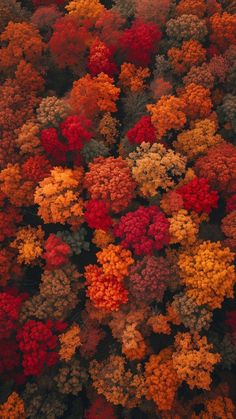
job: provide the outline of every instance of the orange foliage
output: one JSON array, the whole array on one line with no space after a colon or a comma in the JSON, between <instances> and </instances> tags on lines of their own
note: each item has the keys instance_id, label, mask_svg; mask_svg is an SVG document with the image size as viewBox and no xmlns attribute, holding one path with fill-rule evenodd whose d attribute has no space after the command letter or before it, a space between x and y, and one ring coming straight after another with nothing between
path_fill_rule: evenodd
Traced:
<instances>
[{"instance_id":1,"label":"orange foliage","mask_svg":"<svg viewBox=\"0 0 236 419\"><path fill-rule=\"evenodd\" d=\"M210 23L211 33L210 37L211 41L217 45L221 49L224 51L228 46L232 45L236 45L236 14L231 14L224 12L223 14L217 13L210 17L209 21Z\"/></svg>"},{"instance_id":2,"label":"orange foliage","mask_svg":"<svg viewBox=\"0 0 236 419\"><path fill-rule=\"evenodd\" d=\"M195 165L196 171L200 176L208 179L211 186L215 189L220 191L224 194L235 193L236 191L236 184L235 180L236 172L236 148L233 144L225 142L225 143L214 146L209 149L206 155L201 157L197 160Z\"/></svg>"},{"instance_id":3,"label":"orange foliage","mask_svg":"<svg viewBox=\"0 0 236 419\"><path fill-rule=\"evenodd\" d=\"M39 205L38 213L45 223L59 223L63 224L68 223L75 227L81 223L81 218L83 214L83 203L80 198L81 186L83 175L83 170L80 166L73 170L60 167L54 167L49 177L44 178L36 189L34 199L35 203Z\"/></svg>"},{"instance_id":4,"label":"orange foliage","mask_svg":"<svg viewBox=\"0 0 236 419\"><path fill-rule=\"evenodd\" d=\"M0 144L0 165L4 166L8 163L15 163L18 159L15 148L15 140L17 137L18 129L28 120L33 116L35 107L36 107L40 99L36 96L40 93L44 86L42 78L31 65L22 60L19 64L15 73L16 79L8 79L0 87L0 129L2 132L2 136Z\"/></svg>"},{"instance_id":5,"label":"orange foliage","mask_svg":"<svg viewBox=\"0 0 236 419\"><path fill-rule=\"evenodd\" d=\"M162 96L158 102L154 105L147 105L148 110L151 114L151 121L155 128L156 129L158 138L163 137L169 130L173 129L177 130L182 129L186 122L186 114L185 116L186 108L186 103L182 98L178 98L173 96Z\"/></svg>"},{"instance_id":6,"label":"orange foliage","mask_svg":"<svg viewBox=\"0 0 236 419\"><path fill-rule=\"evenodd\" d=\"M181 48L172 48L168 50L168 56L170 59L175 73L179 74L187 72L193 66L200 65L205 61L206 57L206 49L202 47L202 45L196 40L191 40L187 41L184 41Z\"/></svg>"},{"instance_id":7,"label":"orange foliage","mask_svg":"<svg viewBox=\"0 0 236 419\"><path fill-rule=\"evenodd\" d=\"M218 353L212 353L213 345L208 343L206 336L201 337L197 332L192 335L188 332L184 333L178 333L175 337L175 351L172 356L173 364L178 376L181 381L186 381L190 388L192 389L196 387L202 389L209 390L212 379L210 375L213 370L215 364L219 362L221 358Z\"/></svg>"},{"instance_id":8,"label":"orange foliage","mask_svg":"<svg viewBox=\"0 0 236 419\"><path fill-rule=\"evenodd\" d=\"M180 276L182 280L182 283L186 285L186 295L193 298L196 301L197 305L202 305L207 304L210 309L220 308L225 297L232 298L233 296L233 288L236 281L236 277L233 264L234 254L227 248L223 248L220 242L212 243L214 242L206 241L193 247L180 254L178 263L180 270Z\"/></svg>"},{"instance_id":9,"label":"orange foliage","mask_svg":"<svg viewBox=\"0 0 236 419\"><path fill-rule=\"evenodd\" d=\"M134 195L135 183L131 175L131 171L126 161L120 157L116 158L112 157L99 157L89 164L89 171L86 173L84 185L88 190L92 199L101 199L109 203L112 210L117 213L126 208L131 201Z\"/></svg>"},{"instance_id":10,"label":"orange foliage","mask_svg":"<svg viewBox=\"0 0 236 419\"><path fill-rule=\"evenodd\" d=\"M183 92L180 97L186 104L185 108L185 112L187 116L191 119L203 118L207 117L210 113L213 105L210 96L210 90L194 83L192 83L185 87Z\"/></svg>"},{"instance_id":11,"label":"orange foliage","mask_svg":"<svg viewBox=\"0 0 236 419\"><path fill-rule=\"evenodd\" d=\"M173 214L171 218L168 219L170 224L169 230L170 236L170 243L173 244L179 243L183 246L188 246L194 243L197 239L198 230L198 226L195 222L193 217L185 210L181 208L177 213Z\"/></svg>"},{"instance_id":12,"label":"orange foliage","mask_svg":"<svg viewBox=\"0 0 236 419\"><path fill-rule=\"evenodd\" d=\"M68 3L69 4L65 7L69 14L74 15L78 21L82 22L88 20L94 23L95 23L101 14L105 9L103 5L98 1L100 0L73 0Z\"/></svg>"},{"instance_id":13,"label":"orange foliage","mask_svg":"<svg viewBox=\"0 0 236 419\"><path fill-rule=\"evenodd\" d=\"M163 196L160 203L160 206L164 212L168 215L172 215L173 213L177 212L183 208L183 200L180 194L178 194L175 190L171 190L166 193Z\"/></svg>"},{"instance_id":14,"label":"orange foliage","mask_svg":"<svg viewBox=\"0 0 236 419\"><path fill-rule=\"evenodd\" d=\"M235 419L236 412L228 391L217 385L218 373L213 376L215 366L222 361L221 368L234 358L234 312L224 313L228 298L233 298L236 281L234 262L236 247L236 211L234 207L236 152L233 141L235 106L236 10L236 0L114 0L112 8L106 9L103 0L55 0L38 0L26 1L28 8L24 11L16 0L0 0L0 16L0 74L0 287L3 292L0 310L0 370L0 387L5 378L8 382L1 396L0 419L48 418L67 415L68 394L77 395L84 386L93 407L84 412L86 417L105 419L118 415L127 417L143 415L165 419ZM64 152L64 167L53 166L45 157L46 130L52 141L65 145L66 139L62 131L66 118L71 119L71 143L80 141L72 119L77 117L90 120L92 141L84 147L76 162L86 167L73 165L71 151ZM41 376L30 379L25 388L19 383L23 399L14 391L9 395L11 381L25 378L20 371L30 365L30 350L37 348L33 340L44 324L49 333L45 345L38 345L39 352L48 346L46 365L56 365ZM210 215L192 212L194 198L177 192L197 176L219 192L219 208ZM150 69L140 57L147 55L149 37L162 35L157 25L162 26L163 40L153 49ZM86 220L88 240L92 242L92 253L96 252L97 265L87 264L84 251L89 250L85 228L78 229ZM24 303L19 312L5 303L8 292ZM12 324L10 340L2 341L1 330ZM37 326L28 341L23 327L33 323ZM142 30L144 35L142 50L133 48ZM133 258L128 246L132 241L138 256L143 252L144 258ZM69 264L69 257L74 261L82 248L82 259L75 265ZM122 55L127 52L127 44L132 62L122 62ZM21 358L24 344L28 347L29 360ZM162 253L145 254L168 243ZM31 290L28 278L36 273L36 282ZM214 341L219 321L223 335ZM99 341L109 353L100 354ZM232 379L230 373L223 373L223 379ZM223 317L214 313L223 307ZM89 364L89 379L83 369ZM57 240L62 250L53 248ZM78 316L81 327L73 320ZM97 206L101 214L91 210ZM155 220L148 224L148 215ZM77 357L86 360L81 365Z\"/></svg>"},{"instance_id":15,"label":"orange foliage","mask_svg":"<svg viewBox=\"0 0 236 419\"><path fill-rule=\"evenodd\" d=\"M1 419L25 419L26 415L23 401L16 392L12 392L14 393L11 393L6 402L0 405L0 415Z\"/></svg>"},{"instance_id":16,"label":"orange foliage","mask_svg":"<svg viewBox=\"0 0 236 419\"><path fill-rule=\"evenodd\" d=\"M42 40L38 30L35 26L29 23L24 22L18 23L9 22L7 26L3 32L0 36L0 41L3 43L7 42L7 46L0 49L0 68L5 69L16 65L23 59L33 64L36 64L40 62L45 46Z\"/></svg>"},{"instance_id":17,"label":"orange foliage","mask_svg":"<svg viewBox=\"0 0 236 419\"><path fill-rule=\"evenodd\" d=\"M123 63L121 66L121 70L119 75L119 79L120 83L123 88L127 88L131 90L131 92L135 92L142 91L146 87L145 83L145 79L146 79L151 76L150 75L150 70L147 68L137 67L133 64L129 63Z\"/></svg>"},{"instance_id":18,"label":"orange foliage","mask_svg":"<svg viewBox=\"0 0 236 419\"><path fill-rule=\"evenodd\" d=\"M67 331L59 336L59 340L61 345L59 352L59 356L61 360L68 361L72 358L75 353L77 348L81 345L80 336L80 328L77 324L73 324L68 331Z\"/></svg>"},{"instance_id":19,"label":"orange foliage","mask_svg":"<svg viewBox=\"0 0 236 419\"><path fill-rule=\"evenodd\" d=\"M87 118L91 119L98 115L101 112L116 112L117 108L115 103L118 99L120 91L120 88L115 87L113 78L104 73L100 73L97 77L92 77L88 74L73 83L73 87L70 94L70 103L72 107L77 113L81 114L85 114Z\"/></svg>"},{"instance_id":20,"label":"orange foliage","mask_svg":"<svg viewBox=\"0 0 236 419\"><path fill-rule=\"evenodd\" d=\"M38 258L43 254L44 233L41 226L36 228L29 226L18 230L15 240L12 242L10 246L18 251L18 255L17 259L19 263L29 264L33 264L38 262Z\"/></svg>"},{"instance_id":21,"label":"orange foliage","mask_svg":"<svg viewBox=\"0 0 236 419\"><path fill-rule=\"evenodd\" d=\"M234 419L235 417L236 411L235 406L233 402L230 398L223 395L216 395L215 397L205 401L204 406L204 410L199 413L201 414L197 415L193 414L191 419L213 419L217 418L226 419Z\"/></svg>"},{"instance_id":22,"label":"orange foliage","mask_svg":"<svg viewBox=\"0 0 236 419\"><path fill-rule=\"evenodd\" d=\"M208 151L211 147L224 142L221 136L216 134L216 126L215 122L208 119L197 121L193 129L187 130L181 133L177 136L177 140L173 144L176 150L185 154L186 154L189 159L194 159L195 157Z\"/></svg>"},{"instance_id":23,"label":"orange foliage","mask_svg":"<svg viewBox=\"0 0 236 419\"><path fill-rule=\"evenodd\" d=\"M43 79L35 69L29 64L22 60L19 64L15 73L16 79L8 79L0 87L0 130L2 134L0 145L0 166L5 167L9 161L9 163L14 163L19 160L18 152L16 154L15 140L17 137L18 130L26 120L30 119L33 115L35 106L38 104L39 100L37 96L42 90L44 85Z\"/></svg>"},{"instance_id":24,"label":"orange foliage","mask_svg":"<svg viewBox=\"0 0 236 419\"><path fill-rule=\"evenodd\" d=\"M126 250L121 247L123 246L110 244L105 248L96 254L97 258L99 262L102 266L105 275L112 276L116 277L118 281L122 281L128 274L129 270L129 266L131 266L134 262L130 250Z\"/></svg>"},{"instance_id":25,"label":"orange foliage","mask_svg":"<svg viewBox=\"0 0 236 419\"><path fill-rule=\"evenodd\" d=\"M19 206L28 206L33 204L34 200L34 191L36 186L36 182L32 180L24 179L23 176L22 169L20 165L16 163L17 164L8 164L7 167L0 172L0 190L7 196L9 200L13 205Z\"/></svg>"},{"instance_id":26,"label":"orange foliage","mask_svg":"<svg viewBox=\"0 0 236 419\"><path fill-rule=\"evenodd\" d=\"M37 70L35 70L31 64L32 63L28 63L24 60L21 60L18 65L15 72L15 77L19 85L24 92L24 94L29 94L33 96L43 91L44 85L44 80Z\"/></svg>"},{"instance_id":27,"label":"orange foliage","mask_svg":"<svg viewBox=\"0 0 236 419\"><path fill-rule=\"evenodd\" d=\"M185 15L195 15L201 18L203 17L206 11L206 5L204 0L180 0L180 1L176 8L176 12L178 16Z\"/></svg>"},{"instance_id":28,"label":"orange foliage","mask_svg":"<svg viewBox=\"0 0 236 419\"><path fill-rule=\"evenodd\" d=\"M36 94L43 90L43 78L39 74L32 66L32 65L23 60L21 60L18 65L15 72L15 79L7 79L1 86L1 102L0 124L4 129L13 130L19 127L29 118L28 114L33 115L33 109L29 110L28 107L30 106L34 108L38 103L40 99L36 99ZM6 108L9 113L10 120L4 120L4 114L3 114ZM21 108L24 101L25 103L26 109L22 110ZM17 116L19 112L21 119ZM30 88L32 81L32 89ZM13 106L15 114L13 114ZM14 123L15 119L18 123ZM30 83L27 82L30 78Z\"/></svg>"},{"instance_id":29,"label":"orange foliage","mask_svg":"<svg viewBox=\"0 0 236 419\"><path fill-rule=\"evenodd\" d=\"M127 302L128 300L128 292L116 277L109 276L104 273L102 268L95 265L87 265L85 269L85 276L88 286L87 291L87 295L91 300L95 307L109 311L118 310L119 306Z\"/></svg>"},{"instance_id":30,"label":"orange foliage","mask_svg":"<svg viewBox=\"0 0 236 419\"><path fill-rule=\"evenodd\" d=\"M34 155L41 154L43 150L40 139L40 127L34 119L31 119L23 124L19 131L18 137L16 139L16 144L19 148L19 151L21 155Z\"/></svg>"},{"instance_id":31,"label":"orange foliage","mask_svg":"<svg viewBox=\"0 0 236 419\"><path fill-rule=\"evenodd\" d=\"M160 410L169 410L172 408L177 390L181 383L174 368L172 359L173 351L171 348L166 348L161 350L158 355L151 355L148 361L145 365L145 373L147 388L148 388L147 395L147 399L153 399L156 404Z\"/></svg>"}]
</instances>

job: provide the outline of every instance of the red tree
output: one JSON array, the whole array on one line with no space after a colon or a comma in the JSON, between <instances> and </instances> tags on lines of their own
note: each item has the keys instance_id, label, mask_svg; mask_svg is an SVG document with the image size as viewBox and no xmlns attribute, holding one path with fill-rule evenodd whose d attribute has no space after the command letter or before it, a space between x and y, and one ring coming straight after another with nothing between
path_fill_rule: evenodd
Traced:
<instances>
[{"instance_id":1,"label":"red tree","mask_svg":"<svg viewBox=\"0 0 236 419\"><path fill-rule=\"evenodd\" d=\"M137 19L132 24L131 28L125 30L122 34L120 38L120 46L121 50L126 57L126 60L136 65L145 67L149 65L151 58L151 54L157 52L158 45L161 38L162 34L159 28L154 22L145 23L141 20Z\"/></svg>"},{"instance_id":2,"label":"red tree","mask_svg":"<svg viewBox=\"0 0 236 419\"><path fill-rule=\"evenodd\" d=\"M158 207L154 206L146 207L141 206L135 211L129 212L120 219L119 223L115 226L114 231L115 236L121 238L121 243L124 248L132 248L137 255L145 255L152 254L154 250L159 250L169 243L169 223L163 212Z\"/></svg>"}]
</instances>

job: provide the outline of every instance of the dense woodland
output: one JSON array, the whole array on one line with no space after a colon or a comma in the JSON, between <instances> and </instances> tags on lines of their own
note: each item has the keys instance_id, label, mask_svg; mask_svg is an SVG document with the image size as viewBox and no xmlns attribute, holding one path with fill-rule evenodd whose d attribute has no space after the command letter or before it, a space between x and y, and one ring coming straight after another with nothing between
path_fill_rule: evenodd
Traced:
<instances>
[{"instance_id":1,"label":"dense woodland","mask_svg":"<svg viewBox=\"0 0 236 419\"><path fill-rule=\"evenodd\" d=\"M234 419L236 415L235 401L236 323L235 289L236 209L236 0L121 0L109 1L89 0L0 0L0 419Z\"/></svg>"}]
</instances>

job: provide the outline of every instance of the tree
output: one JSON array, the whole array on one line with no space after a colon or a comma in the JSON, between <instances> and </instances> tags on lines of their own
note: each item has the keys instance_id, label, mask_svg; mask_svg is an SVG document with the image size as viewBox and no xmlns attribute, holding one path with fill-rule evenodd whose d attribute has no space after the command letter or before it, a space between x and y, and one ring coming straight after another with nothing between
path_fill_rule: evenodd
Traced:
<instances>
[{"instance_id":1,"label":"tree","mask_svg":"<svg viewBox=\"0 0 236 419\"><path fill-rule=\"evenodd\" d=\"M135 183L131 176L131 172L126 161L120 157L116 158L112 157L99 157L89 164L89 170L85 176L84 186L87 188L92 199L101 199L106 202L113 212L118 213L127 207L131 201L134 195Z\"/></svg>"},{"instance_id":2,"label":"tree","mask_svg":"<svg viewBox=\"0 0 236 419\"><path fill-rule=\"evenodd\" d=\"M192 335L188 332L184 333L178 333L175 337L175 351L172 356L173 364L174 369L175 369L180 380L186 381L191 389L195 387L201 389L209 390L212 380L210 375L213 370L215 364L219 362L221 358L219 354L213 352L213 345L208 343L206 336L201 337L197 332Z\"/></svg>"},{"instance_id":3,"label":"tree","mask_svg":"<svg viewBox=\"0 0 236 419\"><path fill-rule=\"evenodd\" d=\"M53 57L55 61L59 68L64 68L68 66L74 66L85 59L85 55L86 51L90 44L92 37L89 31L89 24L82 25L80 21L73 15L66 15L58 19L57 19L53 27L53 33L48 45L51 51Z\"/></svg>"},{"instance_id":4,"label":"tree","mask_svg":"<svg viewBox=\"0 0 236 419\"><path fill-rule=\"evenodd\" d=\"M136 211L129 212L122 216L118 224L115 225L114 230L115 236L121 238L121 243L124 248L132 248L137 256L153 254L154 250L159 250L169 243L169 222L159 208L155 206L144 207L140 206Z\"/></svg>"},{"instance_id":5,"label":"tree","mask_svg":"<svg viewBox=\"0 0 236 419\"><path fill-rule=\"evenodd\" d=\"M77 226L81 223L81 219L83 214L83 203L80 197L81 185L83 175L83 171L81 167L73 170L59 167L55 167L51 172L50 176L47 177L41 181L36 189L34 199L35 203L39 205L38 213L42 218L45 223L60 223L64 224L67 222L73 226Z\"/></svg>"},{"instance_id":6,"label":"tree","mask_svg":"<svg viewBox=\"0 0 236 419\"><path fill-rule=\"evenodd\" d=\"M1 42L6 42L7 44L6 48L1 48L0 55L0 68L6 70L11 67L18 65L21 60L23 59L32 64L36 65L40 63L45 47L38 30L35 26L29 23L24 22L16 23L10 21L5 29L0 36Z\"/></svg>"},{"instance_id":7,"label":"tree","mask_svg":"<svg viewBox=\"0 0 236 419\"><path fill-rule=\"evenodd\" d=\"M119 97L120 89L115 87L113 79L104 73L101 73L97 76L92 78L89 74L74 82L73 87L70 94L70 103L75 112L84 115L88 118L92 119L97 116L98 116L100 112L116 112L117 108L115 103Z\"/></svg>"},{"instance_id":8,"label":"tree","mask_svg":"<svg viewBox=\"0 0 236 419\"><path fill-rule=\"evenodd\" d=\"M145 67L149 65L151 59L151 55L157 51L158 45L162 35L159 26L152 22L144 23L141 19L137 19L133 21L131 28L125 30L121 35L119 43L120 48L125 57L126 61L130 62L137 66L141 66Z\"/></svg>"},{"instance_id":9,"label":"tree","mask_svg":"<svg viewBox=\"0 0 236 419\"><path fill-rule=\"evenodd\" d=\"M151 121L155 128L159 139L163 137L167 132L173 129L176 130L182 129L186 122L186 105L185 101L181 98L174 97L174 96L169 95L167 96L163 96L159 99L155 105L147 105L147 109L151 114Z\"/></svg>"},{"instance_id":10,"label":"tree","mask_svg":"<svg viewBox=\"0 0 236 419\"><path fill-rule=\"evenodd\" d=\"M232 298L233 296L233 289L236 279L233 263L233 253L227 248L223 248L220 242L213 243L209 241L205 241L200 244L196 244L191 248L186 250L180 254L178 263L180 270L181 281L186 287L186 295L194 299L197 305L207 305L211 309L220 308L223 302L225 297Z\"/></svg>"},{"instance_id":11,"label":"tree","mask_svg":"<svg viewBox=\"0 0 236 419\"><path fill-rule=\"evenodd\" d=\"M185 171L186 163L186 158L170 149L166 149L164 145L157 143L151 144L148 142L142 142L140 146L136 148L136 151L130 153L127 160L131 168L133 177L139 188L140 195L149 198L156 196L162 191L164 191L173 188Z\"/></svg>"}]
</instances>

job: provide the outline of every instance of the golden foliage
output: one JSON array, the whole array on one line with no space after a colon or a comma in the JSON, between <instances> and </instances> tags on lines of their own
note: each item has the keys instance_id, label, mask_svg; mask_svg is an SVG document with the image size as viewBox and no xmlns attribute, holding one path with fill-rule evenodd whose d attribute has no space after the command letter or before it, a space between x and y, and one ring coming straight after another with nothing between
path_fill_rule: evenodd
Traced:
<instances>
[{"instance_id":1,"label":"golden foliage","mask_svg":"<svg viewBox=\"0 0 236 419\"><path fill-rule=\"evenodd\" d=\"M236 281L236 277L234 267L233 265L234 255L228 248L223 248L220 242L212 243L214 242L206 241L189 249L187 249L180 255L178 264L180 269L180 275L182 282L186 287L186 294L194 299L198 305L206 304L211 309L220 308L225 297L232 298L233 296L233 288Z\"/></svg>"},{"instance_id":2,"label":"golden foliage","mask_svg":"<svg viewBox=\"0 0 236 419\"><path fill-rule=\"evenodd\" d=\"M30 226L26 226L28 227L20 228L17 233L15 240L9 245L18 251L18 255L17 259L19 263L33 264L38 262L38 258L42 255L43 251L44 237L44 232L41 226L35 228Z\"/></svg>"},{"instance_id":3,"label":"golden foliage","mask_svg":"<svg viewBox=\"0 0 236 419\"><path fill-rule=\"evenodd\" d=\"M132 173L135 180L136 181L143 196L150 197L157 195L159 188L166 190L175 187L175 178L180 176L185 172L186 158L170 149L167 150L162 144L156 143L152 144L143 142L135 151L129 154L129 158L127 160L132 169Z\"/></svg>"},{"instance_id":4,"label":"golden foliage","mask_svg":"<svg viewBox=\"0 0 236 419\"><path fill-rule=\"evenodd\" d=\"M197 239L198 230L198 226L193 219L186 210L182 209L177 212L178 213L173 214L171 218L169 218L170 225L169 229L170 237L170 243L173 244L179 243L184 246L188 246L189 244L193 244Z\"/></svg>"},{"instance_id":5,"label":"golden foliage","mask_svg":"<svg viewBox=\"0 0 236 419\"><path fill-rule=\"evenodd\" d=\"M202 154L208 151L209 148L215 145L222 143L224 141L220 135L216 134L216 129L215 122L208 119L204 119L195 123L193 129L187 130L181 133L177 137L177 141L174 141L173 146L174 144L175 149L181 153L186 154L189 159L193 159Z\"/></svg>"},{"instance_id":6,"label":"golden foliage","mask_svg":"<svg viewBox=\"0 0 236 419\"><path fill-rule=\"evenodd\" d=\"M221 358L218 353L212 353L213 345L208 343L206 336L201 337L197 332L192 335L187 332L185 333L178 333L175 337L175 345L176 351L172 354L173 365L181 382L185 380L191 389L195 387L202 389L209 390L212 379L210 375L213 370L215 364L219 362Z\"/></svg>"},{"instance_id":7,"label":"golden foliage","mask_svg":"<svg viewBox=\"0 0 236 419\"><path fill-rule=\"evenodd\" d=\"M54 167L49 177L44 178L36 189L34 199L35 203L39 205L38 213L45 223L59 223L64 224L67 222L73 226L78 226L81 222L81 218L83 214L83 202L80 198L81 186L83 175L83 169L78 166L75 170L59 167Z\"/></svg>"}]
</instances>

